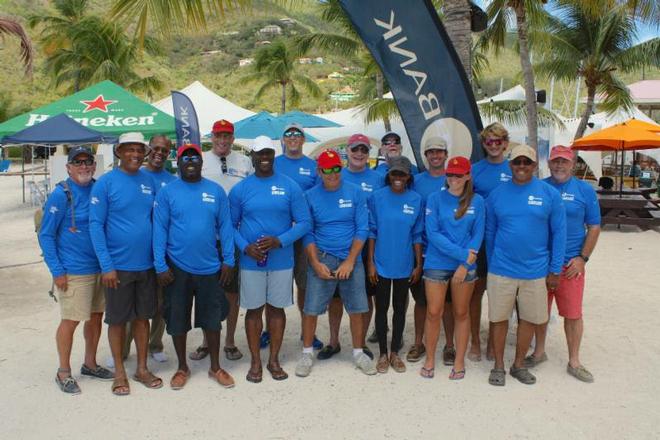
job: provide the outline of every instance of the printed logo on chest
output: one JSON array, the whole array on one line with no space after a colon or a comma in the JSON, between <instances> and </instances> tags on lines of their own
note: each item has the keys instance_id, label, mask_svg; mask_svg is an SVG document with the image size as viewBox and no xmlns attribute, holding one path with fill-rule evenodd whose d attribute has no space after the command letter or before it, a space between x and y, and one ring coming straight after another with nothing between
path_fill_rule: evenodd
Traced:
<instances>
[{"instance_id":1,"label":"printed logo on chest","mask_svg":"<svg viewBox=\"0 0 660 440\"><path fill-rule=\"evenodd\" d=\"M538 206L542 206L543 205L543 201L542 197L536 197L532 195L529 195L528 200L528 205Z\"/></svg>"},{"instance_id":2,"label":"printed logo on chest","mask_svg":"<svg viewBox=\"0 0 660 440\"><path fill-rule=\"evenodd\" d=\"M300 175L311 176L311 170L309 169L300 167L299 169L299 173Z\"/></svg>"},{"instance_id":3,"label":"printed logo on chest","mask_svg":"<svg viewBox=\"0 0 660 440\"><path fill-rule=\"evenodd\" d=\"M153 193L151 187L147 185L142 184L140 185L141 191L144 195L145 194L151 195Z\"/></svg>"},{"instance_id":4,"label":"printed logo on chest","mask_svg":"<svg viewBox=\"0 0 660 440\"><path fill-rule=\"evenodd\" d=\"M352 200L348 200L340 198L338 201L338 207L341 208L349 208L353 207L353 205Z\"/></svg>"},{"instance_id":5,"label":"printed logo on chest","mask_svg":"<svg viewBox=\"0 0 660 440\"><path fill-rule=\"evenodd\" d=\"M276 186L277 185L273 185L272 187L271 185L271 195L285 195L285 188Z\"/></svg>"},{"instance_id":6,"label":"printed logo on chest","mask_svg":"<svg viewBox=\"0 0 660 440\"><path fill-rule=\"evenodd\" d=\"M405 214L412 215L414 215L415 211L415 207L404 203L402 212Z\"/></svg>"},{"instance_id":7,"label":"printed logo on chest","mask_svg":"<svg viewBox=\"0 0 660 440\"><path fill-rule=\"evenodd\" d=\"M210 193L203 192L202 195L202 201L208 203L215 203L215 196L212 194L208 194Z\"/></svg>"}]
</instances>

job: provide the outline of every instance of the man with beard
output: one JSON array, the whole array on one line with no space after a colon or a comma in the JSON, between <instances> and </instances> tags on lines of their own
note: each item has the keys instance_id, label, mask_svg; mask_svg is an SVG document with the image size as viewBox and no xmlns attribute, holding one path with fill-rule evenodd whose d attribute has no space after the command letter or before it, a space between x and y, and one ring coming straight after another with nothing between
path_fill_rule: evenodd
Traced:
<instances>
[{"instance_id":1,"label":"man with beard","mask_svg":"<svg viewBox=\"0 0 660 440\"><path fill-rule=\"evenodd\" d=\"M178 368L170 382L171 388L176 390L184 388L190 373L186 360L186 336L191 327L191 313L194 299L195 315L195 326L203 329L208 345L211 363L208 373L209 377L227 389L234 386L234 379L220 367L219 356L221 321L226 317L228 305L220 284L226 284L231 276L234 259L233 231L227 198L222 188L214 182L201 178L202 152L199 146L192 144L180 146L177 152L178 166L181 178L165 187L158 193L154 210L153 249L158 281L164 288L164 314L167 325L167 331L172 337L178 361ZM221 263L217 250L216 237L209 230L218 231L223 252Z\"/></svg>"},{"instance_id":2,"label":"man with beard","mask_svg":"<svg viewBox=\"0 0 660 440\"><path fill-rule=\"evenodd\" d=\"M104 380L113 380L114 374L96 363L96 354L101 332L103 311L105 306L99 266L90 238L88 218L90 194L93 183L93 177L96 167L93 154L88 147L79 146L71 149L68 155L68 162L66 166L69 178L57 185L46 202L43 219L39 233L39 241L44 255L44 259L53 277L61 312L61 320L56 333L56 341L60 365L55 379L62 392L73 394L80 394L80 388L71 374L70 358L74 333L80 321L84 321L85 354L80 374Z\"/></svg>"},{"instance_id":3,"label":"man with beard","mask_svg":"<svg viewBox=\"0 0 660 440\"><path fill-rule=\"evenodd\" d=\"M140 169L148 151L142 133L126 133L121 135L114 153L120 158L119 167L103 175L96 183L91 191L90 212L90 233L95 252L101 267L103 284L106 289L106 322L109 326L108 335L115 366L115 378L111 391L116 395L127 395L130 391L122 356L127 322L132 324L137 350L137 368L133 379L153 389L162 387L162 380L151 373L147 368L147 350L149 330L149 320L154 317L156 310L156 279L153 267L152 240L152 210L154 199L153 180Z\"/></svg>"},{"instance_id":4,"label":"man with beard","mask_svg":"<svg viewBox=\"0 0 660 440\"><path fill-rule=\"evenodd\" d=\"M375 168L376 171L385 176L389 170L389 166L388 162L390 158L401 156L402 152L401 136L395 132L389 131L382 138L380 151L384 161ZM417 175L419 171L417 167L413 164L412 169L412 175Z\"/></svg>"}]
</instances>

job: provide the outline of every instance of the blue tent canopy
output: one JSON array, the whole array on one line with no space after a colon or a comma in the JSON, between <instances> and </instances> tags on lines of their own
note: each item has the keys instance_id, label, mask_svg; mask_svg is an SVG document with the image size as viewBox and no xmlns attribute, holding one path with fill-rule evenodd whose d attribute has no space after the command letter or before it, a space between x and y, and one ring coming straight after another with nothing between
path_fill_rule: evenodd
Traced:
<instances>
[{"instance_id":1,"label":"blue tent canopy","mask_svg":"<svg viewBox=\"0 0 660 440\"><path fill-rule=\"evenodd\" d=\"M315 115L300 111L295 110L293 111L287 112L279 116L278 119L284 121L288 124L293 123L297 123L301 125L305 128L317 128L338 127L343 126L332 121Z\"/></svg>"},{"instance_id":2,"label":"blue tent canopy","mask_svg":"<svg viewBox=\"0 0 660 440\"><path fill-rule=\"evenodd\" d=\"M69 144L102 143L112 143L116 142L116 137L107 135L84 126L63 113L10 135L4 136L0 141L3 144L27 144L46 145Z\"/></svg>"},{"instance_id":3,"label":"blue tent canopy","mask_svg":"<svg viewBox=\"0 0 660 440\"><path fill-rule=\"evenodd\" d=\"M281 139L284 129L290 122L281 119L267 112L263 111L254 115L236 122L234 125L235 130L234 135L236 139L253 139L262 134L274 140ZM318 139L306 133L305 138L307 142L318 142Z\"/></svg>"}]
</instances>

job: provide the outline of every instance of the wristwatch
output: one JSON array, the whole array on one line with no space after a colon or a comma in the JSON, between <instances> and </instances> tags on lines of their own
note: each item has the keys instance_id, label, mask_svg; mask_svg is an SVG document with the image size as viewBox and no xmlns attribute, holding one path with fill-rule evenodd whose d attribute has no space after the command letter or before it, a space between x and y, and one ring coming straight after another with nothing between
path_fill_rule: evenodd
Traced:
<instances>
[{"instance_id":1,"label":"wristwatch","mask_svg":"<svg viewBox=\"0 0 660 440\"><path fill-rule=\"evenodd\" d=\"M582 254L580 254L579 257L582 258L585 263L587 263L589 261L589 257L586 256Z\"/></svg>"}]
</instances>

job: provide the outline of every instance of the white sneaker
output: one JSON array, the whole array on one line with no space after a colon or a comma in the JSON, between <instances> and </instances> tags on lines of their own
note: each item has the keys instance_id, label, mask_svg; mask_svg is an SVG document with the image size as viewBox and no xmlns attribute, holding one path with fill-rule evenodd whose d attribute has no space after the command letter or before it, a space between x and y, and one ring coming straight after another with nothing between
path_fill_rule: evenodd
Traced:
<instances>
[{"instance_id":1,"label":"white sneaker","mask_svg":"<svg viewBox=\"0 0 660 440\"><path fill-rule=\"evenodd\" d=\"M152 351L151 356L154 360L158 362L163 363L168 361L168 356L163 352L153 352Z\"/></svg>"},{"instance_id":2,"label":"white sneaker","mask_svg":"<svg viewBox=\"0 0 660 440\"><path fill-rule=\"evenodd\" d=\"M114 369L115 367L114 360L112 356L110 356L105 359L105 363L106 367L110 369Z\"/></svg>"},{"instance_id":3,"label":"white sneaker","mask_svg":"<svg viewBox=\"0 0 660 440\"><path fill-rule=\"evenodd\" d=\"M361 370L364 374L369 375L376 375L377 371L372 360L364 353L362 352L355 356L354 357L354 361L357 368Z\"/></svg>"},{"instance_id":4,"label":"white sneaker","mask_svg":"<svg viewBox=\"0 0 660 440\"><path fill-rule=\"evenodd\" d=\"M311 372L313 364L313 353L303 353L297 365L295 370L295 374L300 377L307 377Z\"/></svg>"}]
</instances>

